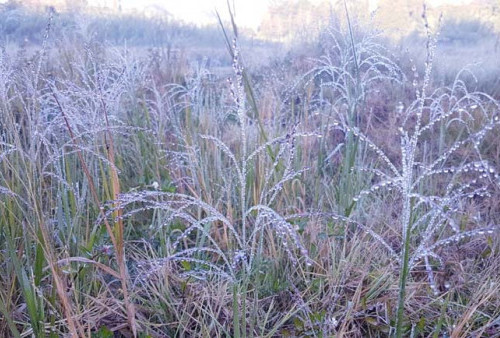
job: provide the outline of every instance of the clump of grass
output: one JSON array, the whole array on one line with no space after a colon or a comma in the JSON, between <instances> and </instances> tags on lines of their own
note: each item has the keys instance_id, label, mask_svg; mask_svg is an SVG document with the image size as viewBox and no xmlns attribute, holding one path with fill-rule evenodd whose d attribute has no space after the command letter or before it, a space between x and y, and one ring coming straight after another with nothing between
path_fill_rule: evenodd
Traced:
<instances>
[{"instance_id":1,"label":"clump of grass","mask_svg":"<svg viewBox=\"0 0 500 338\"><path fill-rule=\"evenodd\" d=\"M416 98L406 109L401 120L403 125L399 128L401 143L401 164L396 163L363 132L343 121L334 123L339 129L352 134L372 152L380 163L374 168L352 167L353 171L360 170L372 173L376 182L352 199L358 204L370 196L389 192L400 195L400 225L393 230L400 232L400 244L395 248L366 226L358 224L361 228L369 233L387 249L392 256L397 258L400 268L398 304L395 325L395 336L400 337L404 334L403 327L406 287L411 270L423 261L427 272L429 283L435 295L440 294L435 283L434 266L445 266L440 254L442 247L477 235L490 235L498 231L498 226L476 222L465 227L461 220L464 216L463 209L465 200L480 200L491 196L491 190L499 184L499 176L495 168L482 157L481 148L487 133L499 126L499 104L485 93L469 91L459 74L451 87L437 88L431 94L431 76L435 44L432 39L428 46L428 55L423 81L420 85L416 76L413 84L416 92ZM429 144L429 139L438 134L443 138L436 148Z\"/></svg>"},{"instance_id":2,"label":"clump of grass","mask_svg":"<svg viewBox=\"0 0 500 338\"><path fill-rule=\"evenodd\" d=\"M292 263L311 265L307 252L294 225L288 221L286 216L274 208L287 185L306 171L294 169L295 147L299 138L320 137L315 133L300 132L297 126L290 128L286 135L278 136L259 144L260 135L255 133L254 119L249 116L241 61L238 48L234 45L233 78L229 82L229 92L232 105L228 108L231 112L221 122L238 133L239 142L230 145L222 139L227 135L210 135L198 130L199 137L191 130L193 124L200 123L204 118L199 99L207 97L197 82L188 81L195 89L179 90L178 86L172 87L171 97L178 101L171 113L179 142L178 151L167 151L171 159L173 172L177 171L182 179L175 192L152 190L122 194L117 202L123 208L131 210L123 214L123 219L130 219L148 210L153 210L159 219L150 230L153 236L162 233L169 237L164 242L165 258L143 259L138 266L138 283L146 283L149 278L174 262L181 264L183 276L202 280L209 279L226 280L231 286L233 294L233 335L246 334L248 327L245 301L251 282L271 253L266 247L278 245ZM204 161L213 161L218 174L214 177ZM207 157L203 150L213 153L215 157ZM215 126L215 132L220 133L220 126ZM110 213L117 209L110 205ZM185 119L177 120L183 114ZM216 185L221 180L221 187Z\"/></svg>"},{"instance_id":3,"label":"clump of grass","mask_svg":"<svg viewBox=\"0 0 500 338\"><path fill-rule=\"evenodd\" d=\"M249 134L251 119L248 115L242 75L242 67L238 58L238 50L235 46L234 68L235 78L230 84L235 118L241 142L236 152L220 138L212 135L200 134L198 139L184 138L183 152L173 154L178 158L172 163L181 163L187 160L190 163L200 163L200 154L198 150L202 147L211 147L222 159L220 170L227 187L222 190L221 200L210 204L196 195L197 188L187 185L182 189L193 192L193 195L173 192L149 191L121 195L121 202L124 206L143 202L143 208L135 209L123 216L129 217L143 210L151 208L163 210L165 218L160 226L169 226L179 220L188 223L170 246L176 251L165 260L172 260L199 263L204 261L196 258L204 253L216 256L215 260L222 263L221 268L209 261L204 262L222 276L232 281L239 280L238 272L250 273L263 251L265 229L270 226L281 240L283 247L294 261L307 259L307 252L292 225L272 207L287 182L302 174L303 171L295 171L293 167L294 151L296 139L302 137L318 137L318 134L301 132L293 128L288 134L276 137L263 144L250 147L249 140L254 141L256 135ZM253 184L255 165L264 173L257 195L248 190ZM200 168L193 168L187 163L186 174L195 174ZM274 159L267 158L266 150L271 147L276 155ZM184 106L179 107L183 111L193 111L194 107ZM201 182L200 178L192 177L189 182ZM205 189L215 189L206 183ZM223 243L218 242L222 235L224 239ZM298 247L300 256L294 252ZM204 271L191 271L195 273Z\"/></svg>"},{"instance_id":4,"label":"clump of grass","mask_svg":"<svg viewBox=\"0 0 500 338\"><path fill-rule=\"evenodd\" d=\"M330 26L322 37L323 55L315 61L315 67L305 75L305 79L317 83L317 95L314 103L321 108L322 114L327 126L334 119L349 127L345 130L346 136L342 142L326 153L324 160L320 165L323 169L327 167L331 159L338 153L342 154L341 166L338 177L335 179L336 205L340 214L349 216L354 206L352 199L362 188L366 178L362 176L360 171L353 171L354 166L369 165L363 145L359 143L359 139L353 136L352 129L362 128L362 120L367 120L364 116L368 110L367 97L382 86L391 87L402 84L405 80L404 74L395 62L388 55L388 50L377 41L377 37L371 33L363 34L349 24L349 31L345 33ZM328 127L323 126L326 133Z\"/></svg>"},{"instance_id":5,"label":"clump of grass","mask_svg":"<svg viewBox=\"0 0 500 338\"><path fill-rule=\"evenodd\" d=\"M498 144L489 140L498 128L500 105L492 96L471 89L473 76L465 69L447 86L435 86L432 80L436 43L429 37L427 64L402 68L381 43L351 26L348 32L330 30L322 39L324 55L306 61L275 60L271 70L259 71L244 68L240 48L225 33L233 63L229 80L216 76L206 60L190 63L186 60L161 60L157 54L135 56L129 49L117 50L88 36L66 36L61 44L46 38L42 51L30 58L21 51L16 58L0 52L0 266L5 273L0 274L0 334L8 336L139 334L158 336L354 336L491 334L498 326L498 206Z\"/></svg>"}]
</instances>

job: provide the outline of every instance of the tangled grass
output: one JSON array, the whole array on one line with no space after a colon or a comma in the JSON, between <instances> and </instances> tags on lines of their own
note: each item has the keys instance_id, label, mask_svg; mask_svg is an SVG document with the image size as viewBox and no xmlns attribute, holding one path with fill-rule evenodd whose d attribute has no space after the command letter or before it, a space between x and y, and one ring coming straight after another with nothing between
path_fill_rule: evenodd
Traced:
<instances>
[{"instance_id":1,"label":"tangled grass","mask_svg":"<svg viewBox=\"0 0 500 338\"><path fill-rule=\"evenodd\" d=\"M0 333L4 336L109 336L112 332L126 336L419 336L494 336L500 327L498 207L498 131L500 108L498 98L474 90L474 76L465 69L451 83L438 87L431 78L436 44L429 34L426 65L405 65L392 58L376 38L352 28L347 32L331 29L321 40L321 53L296 67L278 59L279 68L246 69L236 42L227 41L233 61L229 80L222 79L201 61L182 74L185 62L159 59L157 53L141 57L82 35L67 37L65 45L51 39L49 23L40 52L28 57L22 49L15 55L0 51L0 239Z\"/></svg>"}]
</instances>

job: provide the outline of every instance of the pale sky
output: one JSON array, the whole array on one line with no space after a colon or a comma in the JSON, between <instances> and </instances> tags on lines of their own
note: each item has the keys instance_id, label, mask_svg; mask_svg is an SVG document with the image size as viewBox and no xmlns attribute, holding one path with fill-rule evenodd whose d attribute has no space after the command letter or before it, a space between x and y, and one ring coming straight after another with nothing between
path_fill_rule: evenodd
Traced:
<instances>
[{"instance_id":1,"label":"pale sky","mask_svg":"<svg viewBox=\"0 0 500 338\"><path fill-rule=\"evenodd\" d=\"M204 24L217 22L213 10L217 9L223 18L228 18L227 4L225 0L119 0L123 9L128 10L135 9L142 10L146 8L160 7L166 10L177 18L187 22ZM252 28L257 28L266 12L268 5L272 0L229 0L230 4L235 6L236 21L239 26L244 26ZM89 4L96 5L108 5L112 4L114 0L88 0Z\"/></svg>"},{"instance_id":2,"label":"pale sky","mask_svg":"<svg viewBox=\"0 0 500 338\"><path fill-rule=\"evenodd\" d=\"M176 18L187 22L200 24L215 23L216 19L214 15L214 10L217 9L224 18L228 18L227 4L226 0L88 0L89 4L105 6L109 6L116 1L120 2L123 9L128 10L136 9L140 11L146 8L163 8ZM266 12L269 4L278 0L229 0L230 4L235 7L236 21L239 26L244 26L256 29L261 22ZM427 0L426 3L431 7L445 4L462 5L471 3L474 0ZM376 10L379 0L369 0L370 11ZM308 0L314 4L325 0ZM280 0L285 2L288 0Z\"/></svg>"}]
</instances>

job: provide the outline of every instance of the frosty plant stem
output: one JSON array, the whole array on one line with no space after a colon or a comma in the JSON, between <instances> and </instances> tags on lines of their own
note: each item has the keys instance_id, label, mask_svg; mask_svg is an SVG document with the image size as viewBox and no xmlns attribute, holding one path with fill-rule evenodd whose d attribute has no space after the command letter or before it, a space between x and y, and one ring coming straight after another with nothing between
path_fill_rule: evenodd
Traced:
<instances>
[{"instance_id":1,"label":"frosty plant stem","mask_svg":"<svg viewBox=\"0 0 500 338\"><path fill-rule=\"evenodd\" d=\"M73 144L78 148L76 152L83 169L84 173L87 178L92 196L102 218L111 241L116 253L116 258L118 266L118 273L121 284L127 315L127 319L134 336L136 336L135 310L133 305L130 301L128 293L128 288L127 284L128 274L125 262L125 258L123 244L123 222L119 216L116 226L116 230L117 237L106 216L91 174L88 167L78 146L77 140L62 106L53 87L52 94L56 103L60 110L64 120L67 129ZM114 198L117 198L119 193L119 184L116 170L112 165L112 181ZM107 144L108 146L108 158L114 166L114 153L112 139L110 134L110 139ZM118 206L116 213L120 216L121 210ZM109 127L107 116L105 112L107 126Z\"/></svg>"},{"instance_id":2,"label":"frosty plant stem","mask_svg":"<svg viewBox=\"0 0 500 338\"><path fill-rule=\"evenodd\" d=\"M402 164L402 192L404 197L402 226L403 234L403 248L401 253L398 301L395 336L398 338L402 337L403 329L404 305L406 297L406 285L410 268L410 245L412 226L412 196L414 184L413 178L416 152L421 132L422 116L425 104L427 86L429 85L432 68L433 55L435 46L431 44L432 40L428 30L427 60L426 64L424 80L421 93L417 93L418 104L416 114L416 121L415 130L409 140L407 132L403 132L401 136ZM428 28L427 20L426 22L426 28Z\"/></svg>"},{"instance_id":3,"label":"frosty plant stem","mask_svg":"<svg viewBox=\"0 0 500 338\"><path fill-rule=\"evenodd\" d=\"M410 192L411 187L412 167L407 167L404 171L407 175L407 179L404 186L405 188L405 194L403 210L403 241L404 239L403 250L401 254L401 269L399 277L399 287L396 323L396 337L402 337L402 325L404 314L404 307L406 292L406 284L409 272L409 267L411 228L411 209L412 211Z\"/></svg>"},{"instance_id":4,"label":"frosty plant stem","mask_svg":"<svg viewBox=\"0 0 500 338\"><path fill-rule=\"evenodd\" d=\"M129 324L134 336L137 336L135 318L135 308L133 303L129 299L127 282L129 278L127 268L125 263L124 240L124 228L122 214L122 209L119 204L119 201L113 206L116 211L114 214L116 220L115 229L117 237L116 246L117 261L119 266L119 270L123 293L127 313L127 317ZM118 201L120 193L120 184L115 164L115 155L113 137L110 131L108 112L105 102L103 98L102 86L99 84L99 97L103 111L107 128L105 140L108 159L112 165L110 167L112 184L113 200ZM102 207L100 212L103 212Z\"/></svg>"},{"instance_id":5,"label":"frosty plant stem","mask_svg":"<svg viewBox=\"0 0 500 338\"><path fill-rule=\"evenodd\" d=\"M233 48L234 52L234 58L233 65L236 77L237 85L232 89L235 94L235 98L237 105L237 112L241 127L240 129L242 157L241 162L241 170L242 174L240 178L240 185L241 189L240 193L241 203L242 227L242 239L243 243L246 243L246 217L244 217L246 210L246 189L247 167L247 133L246 129L247 119L245 106L246 98L244 91L243 76L243 68L239 62L239 52L236 46L236 40Z\"/></svg>"}]
</instances>

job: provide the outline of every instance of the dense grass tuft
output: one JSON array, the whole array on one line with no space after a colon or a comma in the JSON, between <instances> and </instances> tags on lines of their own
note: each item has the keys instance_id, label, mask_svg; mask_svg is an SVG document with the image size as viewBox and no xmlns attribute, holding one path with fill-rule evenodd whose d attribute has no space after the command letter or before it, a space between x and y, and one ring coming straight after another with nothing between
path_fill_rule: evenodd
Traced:
<instances>
[{"instance_id":1,"label":"dense grass tuft","mask_svg":"<svg viewBox=\"0 0 500 338\"><path fill-rule=\"evenodd\" d=\"M425 63L392 54L392 47L360 27L325 30L313 51L301 58L290 52L287 57L247 69L250 54L224 31L232 63L230 69L213 68L208 61L172 56L160 48L144 54L113 46L96 35L52 33L54 23L50 20L35 53L21 46L16 52L0 51L0 336L109 336L112 332L126 336L261 337L288 336L495 336L500 328L499 145L500 104L494 90L484 93L470 69L462 69L452 80L435 76L437 42L430 32L427 38Z\"/></svg>"}]
</instances>

